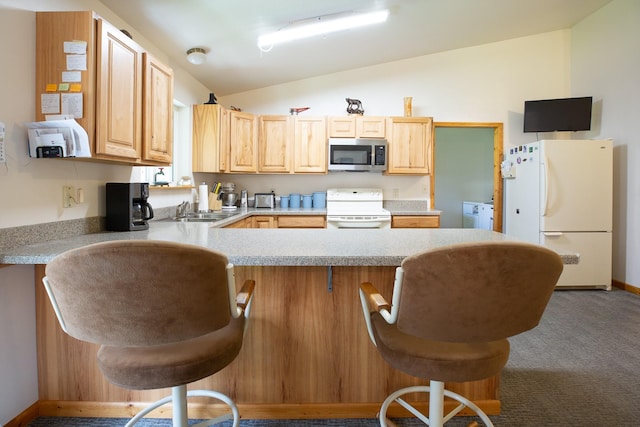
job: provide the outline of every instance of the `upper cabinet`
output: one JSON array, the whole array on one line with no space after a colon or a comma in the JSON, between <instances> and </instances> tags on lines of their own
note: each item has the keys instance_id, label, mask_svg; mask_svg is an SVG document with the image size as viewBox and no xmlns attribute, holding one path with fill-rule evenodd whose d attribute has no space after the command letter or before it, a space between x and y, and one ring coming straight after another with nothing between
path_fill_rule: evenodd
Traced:
<instances>
[{"instance_id":1,"label":"upper cabinet","mask_svg":"<svg viewBox=\"0 0 640 427\"><path fill-rule=\"evenodd\" d=\"M392 117L388 119L387 128L388 152L388 163L387 174L431 174L432 157L433 143L432 145L433 129L433 120L429 117Z\"/></svg>"},{"instance_id":2,"label":"upper cabinet","mask_svg":"<svg viewBox=\"0 0 640 427\"><path fill-rule=\"evenodd\" d=\"M172 160L173 138L173 70L162 63L150 54L145 52L143 58L144 87L143 92L143 125L143 158L147 160L169 165Z\"/></svg>"},{"instance_id":3,"label":"upper cabinet","mask_svg":"<svg viewBox=\"0 0 640 427\"><path fill-rule=\"evenodd\" d=\"M294 160L293 171L297 173L327 173L327 122L326 117L310 117L296 116L294 120Z\"/></svg>"},{"instance_id":4,"label":"upper cabinet","mask_svg":"<svg viewBox=\"0 0 640 427\"><path fill-rule=\"evenodd\" d=\"M201 105L193 105L192 109L193 113L192 124L193 124L192 135L192 166L193 172L215 172L213 173L228 171L229 125L229 111L218 104L203 104Z\"/></svg>"},{"instance_id":5,"label":"upper cabinet","mask_svg":"<svg viewBox=\"0 0 640 427\"><path fill-rule=\"evenodd\" d=\"M93 159L137 165L169 165L172 160L172 111L173 71L146 53L142 48L118 29L93 13L94 12L36 12L36 121L45 120L45 114L54 114L55 108L51 109L43 105L43 99L51 100L51 96L60 98L60 113L65 114L68 107L72 105L78 122L85 128L89 137Z\"/></svg>"},{"instance_id":6,"label":"upper cabinet","mask_svg":"<svg viewBox=\"0 0 640 427\"><path fill-rule=\"evenodd\" d=\"M385 138L386 134L386 125L387 117L366 116L353 115L351 116L337 116L329 117L328 122L328 132L330 138Z\"/></svg>"},{"instance_id":7,"label":"upper cabinet","mask_svg":"<svg viewBox=\"0 0 640 427\"><path fill-rule=\"evenodd\" d=\"M142 49L117 28L99 18L95 21L97 25L97 63L96 70L97 76L96 105L97 120L95 138L95 154L126 159L140 159L142 148Z\"/></svg>"},{"instance_id":8,"label":"upper cabinet","mask_svg":"<svg viewBox=\"0 0 640 427\"><path fill-rule=\"evenodd\" d=\"M229 121L230 136L229 145L229 172L242 172L244 173L257 171L257 146L258 140L257 133L257 119L253 114L236 111L231 111Z\"/></svg>"},{"instance_id":9,"label":"upper cabinet","mask_svg":"<svg viewBox=\"0 0 640 427\"><path fill-rule=\"evenodd\" d=\"M279 115L266 115L259 117L258 169L258 172L275 173L289 173L291 170L291 163L294 128L294 120L293 116Z\"/></svg>"}]
</instances>

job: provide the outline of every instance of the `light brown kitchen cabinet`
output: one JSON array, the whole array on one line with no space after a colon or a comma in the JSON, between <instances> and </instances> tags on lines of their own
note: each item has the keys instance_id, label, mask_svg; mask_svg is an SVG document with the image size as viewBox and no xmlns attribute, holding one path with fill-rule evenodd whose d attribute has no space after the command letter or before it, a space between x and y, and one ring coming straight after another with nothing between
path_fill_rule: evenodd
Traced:
<instances>
[{"instance_id":1,"label":"light brown kitchen cabinet","mask_svg":"<svg viewBox=\"0 0 640 427\"><path fill-rule=\"evenodd\" d=\"M143 159L153 161L163 164L171 163L173 146L173 70L145 51L143 57L144 86L143 90L144 104L143 117L145 118L143 129Z\"/></svg>"},{"instance_id":2,"label":"light brown kitchen cabinet","mask_svg":"<svg viewBox=\"0 0 640 427\"><path fill-rule=\"evenodd\" d=\"M277 224L278 228L326 228L326 217L323 215L279 215L277 218Z\"/></svg>"},{"instance_id":3,"label":"light brown kitchen cabinet","mask_svg":"<svg viewBox=\"0 0 640 427\"><path fill-rule=\"evenodd\" d=\"M285 115L265 115L259 117L258 158L258 172L275 173L289 173L291 170L291 162L294 130L293 121L293 117Z\"/></svg>"},{"instance_id":4,"label":"light brown kitchen cabinet","mask_svg":"<svg viewBox=\"0 0 640 427\"><path fill-rule=\"evenodd\" d=\"M327 122L326 117L310 117L296 116L294 120L294 160L293 171L296 173L327 173Z\"/></svg>"},{"instance_id":5,"label":"light brown kitchen cabinet","mask_svg":"<svg viewBox=\"0 0 640 427\"><path fill-rule=\"evenodd\" d=\"M275 216L270 216L258 215L251 217L252 224L252 228L277 228L277 220Z\"/></svg>"},{"instance_id":6,"label":"light brown kitchen cabinet","mask_svg":"<svg viewBox=\"0 0 640 427\"><path fill-rule=\"evenodd\" d=\"M91 11L76 12L36 12L36 121L44 121L46 114L68 113L64 107L72 104L76 106L76 120L88 133L93 160L140 165L167 165L171 163L172 134L161 121L172 116L172 101L173 75L170 69L151 57L147 58L152 69L144 70L144 49L119 30ZM79 67L80 81L71 83L63 82L62 73L69 70L68 60L70 55L63 47L73 41L78 49L85 42L86 63ZM43 97L57 97L62 108L57 111L43 109ZM143 102L143 96L150 98L155 104L151 106ZM148 77L156 80L147 82Z\"/></svg>"},{"instance_id":7,"label":"light brown kitchen cabinet","mask_svg":"<svg viewBox=\"0 0 640 427\"><path fill-rule=\"evenodd\" d=\"M429 215L407 216L403 216L395 215L392 216L391 227L394 228L440 228L440 215Z\"/></svg>"},{"instance_id":8,"label":"light brown kitchen cabinet","mask_svg":"<svg viewBox=\"0 0 640 427\"><path fill-rule=\"evenodd\" d=\"M229 111L218 104L192 105L192 166L193 172L223 172L228 170L229 132Z\"/></svg>"},{"instance_id":9,"label":"light brown kitchen cabinet","mask_svg":"<svg viewBox=\"0 0 640 427\"><path fill-rule=\"evenodd\" d=\"M387 128L388 154L388 161L387 174L427 174L431 173L432 157L433 143L432 145L433 133L433 121L431 117L392 117L388 119Z\"/></svg>"},{"instance_id":10,"label":"light brown kitchen cabinet","mask_svg":"<svg viewBox=\"0 0 640 427\"><path fill-rule=\"evenodd\" d=\"M366 116L353 115L351 116L334 116L328 118L328 129L329 137L334 138L385 138L386 134L386 125L387 117Z\"/></svg>"},{"instance_id":11,"label":"light brown kitchen cabinet","mask_svg":"<svg viewBox=\"0 0 640 427\"><path fill-rule=\"evenodd\" d=\"M244 173L257 171L257 146L258 140L257 119L253 114L244 112L235 111L231 111L229 117L229 127L230 131L229 148L229 172L240 172Z\"/></svg>"},{"instance_id":12,"label":"light brown kitchen cabinet","mask_svg":"<svg viewBox=\"0 0 640 427\"><path fill-rule=\"evenodd\" d=\"M233 223L225 226L224 228L251 228L252 224L251 217L247 218L244 218Z\"/></svg>"},{"instance_id":13,"label":"light brown kitchen cabinet","mask_svg":"<svg viewBox=\"0 0 640 427\"><path fill-rule=\"evenodd\" d=\"M97 101L96 154L136 160L141 158L142 146L142 54L142 48L135 43L117 28L111 25L102 19L97 18L97 27L98 40L97 49Z\"/></svg>"}]
</instances>

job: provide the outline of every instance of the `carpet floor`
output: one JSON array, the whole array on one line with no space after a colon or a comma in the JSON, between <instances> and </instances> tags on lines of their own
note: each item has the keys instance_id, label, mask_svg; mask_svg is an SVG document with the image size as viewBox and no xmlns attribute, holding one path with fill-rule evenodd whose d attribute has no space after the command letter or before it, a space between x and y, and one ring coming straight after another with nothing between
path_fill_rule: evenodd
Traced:
<instances>
[{"instance_id":1,"label":"carpet floor","mask_svg":"<svg viewBox=\"0 0 640 427\"><path fill-rule=\"evenodd\" d=\"M502 374L500 393L502 408L501 415L491 417L496 427L538 427L543 426L582 427L590 425L612 427L636 427L640 425L640 331L640 297L623 291L563 291L555 292L539 326L531 331L512 338L510 359ZM376 419L331 419L327 420L241 420L241 427L374 427L378 425ZM127 424L124 419L46 417L40 417L29 423L30 427L119 427ZM170 427L171 421L164 419L147 419L137 425L141 427ZM473 418L457 417L448 423L446 427L465 427ZM414 420L399 420L398 425L405 427L423 426ZM225 427L232 425L228 422L219 425Z\"/></svg>"}]
</instances>

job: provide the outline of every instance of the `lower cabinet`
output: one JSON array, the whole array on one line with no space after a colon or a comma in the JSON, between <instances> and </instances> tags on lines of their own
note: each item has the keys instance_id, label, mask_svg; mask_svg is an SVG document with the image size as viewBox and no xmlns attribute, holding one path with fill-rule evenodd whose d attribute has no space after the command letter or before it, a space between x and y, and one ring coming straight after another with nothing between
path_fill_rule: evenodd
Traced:
<instances>
[{"instance_id":1,"label":"lower cabinet","mask_svg":"<svg viewBox=\"0 0 640 427\"><path fill-rule=\"evenodd\" d=\"M255 215L240 220L223 227L225 228L326 228L326 216L322 215ZM417 216L392 216L392 220L391 224L392 228L440 228L440 219L439 215L432 215L428 216L422 215Z\"/></svg>"},{"instance_id":2,"label":"lower cabinet","mask_svg":"<svg viewBox=\"0 0 640 427\"><path fill-rule=\"evenodd\" d=\"M282 215L277 217L277 228L326 228L326 216L314 215L312 216L308 215Z\"/></svg>"},{"instance_id":3,"label":"lower cabinet","mask_svg":"<svg viewBox=\"0 0 640 427\"><path fill-rule=\"evenodd\" d=\"M326 228L326 217L323 215L255 215L250 217L242 219L226 226L223 228Z\"/></svg>"},{"instance_id":4,"label":"lower cabinet","mask_svg":"<svg viewBox=\"0 0 640 427\"><path fill-rule=\"evenodd\" d=\"M254 216L250 217L251 221L251 228L277 228L277 217L273 216L266 216L260 215L258 216Z\"/></svg>"},{"instance_id":5,"label":"lower cabinet","mask_svg":"<svg viewBox=\"0 0 640 427\"><path fill-rule=\"evenodd\" d=\"M225 226L224 228L251 228L252 224L251 221L251 217L247 218L244 218L240 220Z\"/></svg>"},{"instance_id":6,"label":"lower cabinet","mask_svg":"<svg viewBox=\"0 0 640 427\"><path fill-rule=\"evenodd\" d=\"M440 215L430 215L428 216L422 215L420 216L392 216L392 220L391 225L392 228L440 228Z\"/></svg>"}]
</instances>

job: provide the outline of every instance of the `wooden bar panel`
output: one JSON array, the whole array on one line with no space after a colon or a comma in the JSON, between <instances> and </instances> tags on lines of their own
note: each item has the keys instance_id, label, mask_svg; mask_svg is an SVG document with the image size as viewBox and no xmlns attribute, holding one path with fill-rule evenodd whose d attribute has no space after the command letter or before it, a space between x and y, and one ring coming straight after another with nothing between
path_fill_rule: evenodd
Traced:
<instances>
[{"instance_id":1,"label":"wooden bar panel","mask_svg":"<svg viewBox=\"0 0 640 427\"><path fill-rule=\"evenodd\" d=\"M360 282L369 281L390 301L395 268L391 267L332 267L332 291L328 290L328 267L264 267L236 266L236 278L238 285L250 278L257 281L248 332L238 359L219 373L190 385L189 389L202 388L215 389L228 395L257 418L279 418L285 412L289 418L306 418L312 411L314 417L334 418L337 408L346 407L342 414L373 417L372 408L376 408L390 392L405 386L427 383L389 368L369 340L357 291ZM92 402L120 402L123 414L131 410L131 402L150 402L169 394L169 390L151 391L132 391L120 389L104 380L96 365L95 356L98 346L77 341L61 331L40 280L44 271L44 266L36 266L36 287L39 388L41 401L76 401L80 406ZM447 384L448 388L476 401L492 415L500 410L497 395L498 381L496 377L487 380L460 384ZM323 407L334 408L325 414L317 410ZM426 400L424 394L414 399Z\"/></svg>"}]
</instances>

